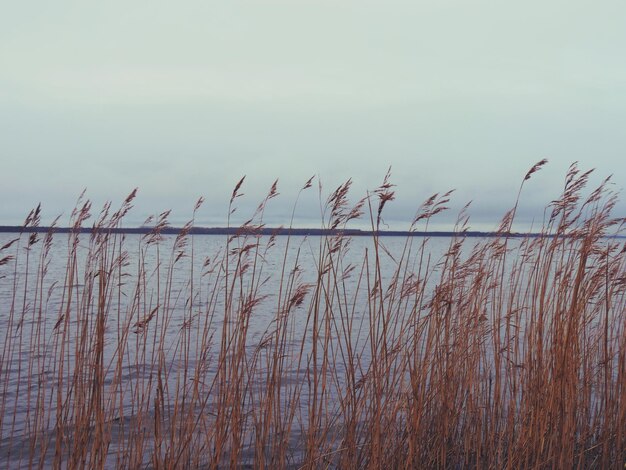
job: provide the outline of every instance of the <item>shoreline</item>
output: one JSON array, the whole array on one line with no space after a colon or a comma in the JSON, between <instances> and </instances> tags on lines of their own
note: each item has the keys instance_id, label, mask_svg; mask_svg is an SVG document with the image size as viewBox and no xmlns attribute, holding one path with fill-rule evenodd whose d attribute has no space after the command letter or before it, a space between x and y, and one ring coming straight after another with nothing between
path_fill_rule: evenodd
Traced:
<instances>
[{"instance_id":1,"label":"shoreline","mask_svg":"<svg viewBox=\"0 0 626 470\"><path fill-rule=\"evenodd\" d=\"M493 238L498 237L521 238L552 237L556 235L531 232L514 232L470 231L459 232L451 231L408 231L386 230L374 231L370 230L350 229L341 230L335 229L303 228L265 227L193 227L188 230L189 235L244 235L285 236L330 236L334 235L355 236L409 237L449 237L460 236L470 238ZM113 228L87 227L81 227L77 229L70 227L61 227L39 226L35 227L11 226L0 226L0 233L46 233L52 231L56 233L71 233L75 232L89 234L94 233L131 234L147 234L153 232L154 227L117 227ZM160 233L164 235L178 235L183 231L183 227L168 226L160 229ZM626 238L624 235L610 235L605 238Z\"/></svg>"}]
</instances>

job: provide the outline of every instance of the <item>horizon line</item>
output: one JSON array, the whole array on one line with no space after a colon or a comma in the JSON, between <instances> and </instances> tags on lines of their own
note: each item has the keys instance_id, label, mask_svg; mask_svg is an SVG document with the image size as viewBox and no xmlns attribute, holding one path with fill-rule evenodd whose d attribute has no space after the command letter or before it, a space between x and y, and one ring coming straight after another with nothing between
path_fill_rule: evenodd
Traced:
<instances>
[{"instance_id":1,"label":"horizon line","mask_svg":"<svg viewBox=\"0 0 626 470\"><path fill-rule=\"evenodd\" d=\"M373 230L353 229L309 228L250 226L226 227L202 227L196 226L188 228L169 226L159 228L158 233L165 235L177 235L186 230L191 235L250 235L273 236L330 236L328 235L403 237L450 237L454 236L473 237L511 237L515 238L534 237L555 237L555 234L536 232L490 231L468 230L459 231L447 230L420 231L416 230ZM155 232L155 226L123 227L80 227L28 226L0 225L0 233L46 233L51 231L55 233L83 233L87 234L100 233L123 234L147 234ZM606 235L607 238L626 238L626 235Z\"/></svg>"}]
</instances>

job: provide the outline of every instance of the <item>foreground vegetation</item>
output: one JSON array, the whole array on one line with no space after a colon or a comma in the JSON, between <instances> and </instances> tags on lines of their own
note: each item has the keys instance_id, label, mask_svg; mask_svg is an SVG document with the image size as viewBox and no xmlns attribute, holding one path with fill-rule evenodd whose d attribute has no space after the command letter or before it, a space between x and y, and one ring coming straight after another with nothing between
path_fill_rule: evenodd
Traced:
<instances>
[{"instance_id":1,"label":"foreground vegetation","mask_svg":"<svg viewBox=\"0 0 626 470\"><path fill-rule=\"evenodd\" d=\"M131 208L134 191L114 213L107 205L96 219L92 235L78 234L90 216L91 203L82 200L72 215L72 232L67 239L64 280L48 274L53 233L41 237L27 230L39 224L39 208L27 216L24 233L0 249L0 292L8 293L0 306L0 457L7 467L128 468L210 468L249 465L260 468L305 467L386 468L622 468L626 459L626 249L622 240L608 236L622 233L623 220L612 218L616 198L606 184L584 193L589 174L570 167L562 196L548 206L541 236L512 241L507 235L515 219L517 204L504 217L497 231L503 235L476 241L462 237L469 221L462 211L449 247L441 258L432 258L427 237L407 237L400 255L388 253L384 239L372 234L370 248L356 258L348 255L351 239L340 232L350 220L367 215L375 234L386 204L395 197L388 176L379 188L351 206L348 181L327 198L322 227L340 231L320 238L313 265L304 265L294 236L275 246L275 237L257 236L266 206L278 194L275 184L238 235L225 238L223 250L198 264L191 221L169 246L162 238L168 214L164 212L138 246L116 231ZM446 209L450 193L431 197L418 210L409 230L428 230L430 219ZM243 179L233 191L229 213L233 212ZM519 189L542 165L541 161L528 172ZM262 324L261 334L251 334L252 326ZM187 280L178 290L180 276Z\"/></svg>"}]
</instances>

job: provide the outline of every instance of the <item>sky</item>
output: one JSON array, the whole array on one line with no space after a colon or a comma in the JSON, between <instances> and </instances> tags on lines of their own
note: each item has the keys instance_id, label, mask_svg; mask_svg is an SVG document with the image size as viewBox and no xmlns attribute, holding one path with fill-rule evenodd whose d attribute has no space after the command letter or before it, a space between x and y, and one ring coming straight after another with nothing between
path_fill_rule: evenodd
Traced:
<instances>
[{"instance_id":1,"label":"sky","mask_svg":"<svg viewBox=\"0 0 626 470\"><path fill-rule=\"evenodd\" d=\"M232 188L244 174L246 178L236 217L247 218L277 178L280 195L269 205L264 219L269 226L288 223L299 190L312 175L322 182L321 197L317 183L297 200L296 225L320 226L320 204L335 187L352 178L354 202L380 184L390 166L396 196L383 215L389 228L406 229L420 203L433 193L455 189L451 213L439 222L442 228L450 225L458 209L470 201L471 227L490 230L513 204L521 181L531 165L546 157L550 163L525 184L518 216L519 228L536 224L546 205L560 195L568 166L576 161L581 169L595 168L592 186L611 174L615 191L622 191L626 182L626 27L626 1L606 0L599 2L550 0L518 2L432 0L348 0L118 1L97 2L40 0L32 2L3 2L0 28L0 225L21 224L30 209L42 202L44 223L61 214L61 225L67 225L73 205L84 188L96 209L109 200L118 205L135 186L140 189L126 226L140 225L148 215L171 209L174 226L189 219L199 195L207 199L196 218L197 225L225 225ZM623 193L615 215L626 216Z\"/></svg>"}]
</instances>

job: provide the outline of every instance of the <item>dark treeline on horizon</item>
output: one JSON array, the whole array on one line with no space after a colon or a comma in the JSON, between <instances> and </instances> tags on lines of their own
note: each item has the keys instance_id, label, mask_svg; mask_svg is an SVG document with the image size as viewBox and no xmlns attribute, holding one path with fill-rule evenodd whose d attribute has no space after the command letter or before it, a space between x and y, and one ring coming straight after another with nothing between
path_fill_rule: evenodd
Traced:
<instances>
[{"instance_id":1,"label":"dark treeline on horizon","mask_svg":"<svg viewBox=\"0 0 626 470\"><path fill-rule=\"evenodd\" d=\"M550 234L514 232L478 231L414 231L382 230L377 231L354 229L337 229L266 227L193 227L187 232L192 235L262 235L269 236L273 235L280 236L325 236L341 234L347 236L371 236L375 235L391 237L395 236L404 237L408 236L421 237L449 237L453 236L476 237L497 237L501 236L516 237L530 237L551 236ZM27 227L17 226L0 226L0 233L46 233L51 230L56 233L71 233L77 230L81 233L90 234L95 232L125 234L147 234L155 231L154 227L147 226L122 228L81 227L77 229L70 227L31 226ZM184 228L168 226L159 229L160 233L166 235L179 235ZM616 238L624 238L624 236L616 236Z\"/></svg>"}]
</instances>

